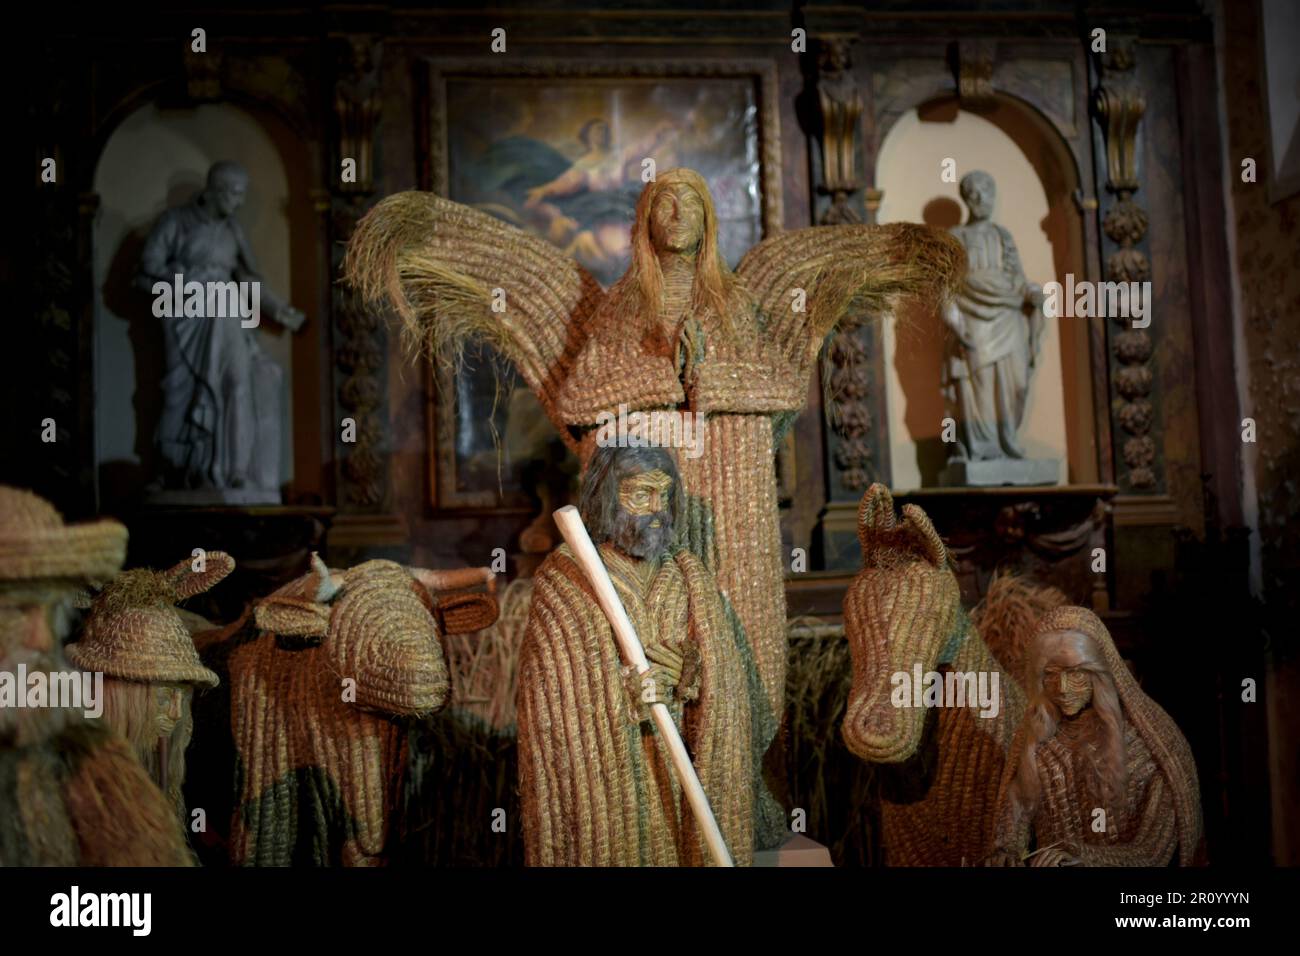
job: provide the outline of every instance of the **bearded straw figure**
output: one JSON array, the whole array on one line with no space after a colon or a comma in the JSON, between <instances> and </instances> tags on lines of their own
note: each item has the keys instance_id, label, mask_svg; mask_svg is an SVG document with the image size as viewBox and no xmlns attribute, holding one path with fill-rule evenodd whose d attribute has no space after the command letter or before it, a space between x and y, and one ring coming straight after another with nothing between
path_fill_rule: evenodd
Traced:
<instances>
[{"instance_id":1,"label":"bearded straw figure","mask_svg":"<svg viewBox=\"0 0 1300 956\"><path fill-rule=\"evenodd\" d=\"M1102 621L1085 608L1064 607L1045 614L1029 653L1030 699L1027 713L1016 734L999 793L996 840L991 862L1002 865L1061 866L1165 866L1175 859L1182 866L1203 863L1202 820L1196 767L1187 741L1167 713L1142 692L1117 651Z\"/></svg>"},{"instance_id":2,"label":"bearded straw figure","mask_svg":"<svg viewBox=\"0 0 1300 956\"><path fill-rule=\"evenodd\" d=\"M175 604L210 589L232 572L236 564L228 555L215 551L204 554L199 572L195 570L195 559L185 559L164 573L140 568L120 574L95 598L80 639L65 649L70 662L81 670L104 673L104 722L132 745L134 753L171 802L181 825L188 829L187 810L182 790L185 774L185 755L193 733L192 699L195 688L210 689L220 683L216 674L203 665Z\"/></svg>"},{"instance_id":3,"label":"bearded straw figure","mask_svg":"<svg viewBox=\"0 0 1300 956\"><path fill-rule=\"evenodd\" d=\"M866 314L881 315L909 295L946 303L965 270L961 244L940 230L913 224L803 229L775 236L752 248L733 274L719 254L716 211L704 179L692 170L674 168L647 185L639 199L631 234L632 262L626 274L606 293L582 267L546 242L472 209L428 193L404 192L378 203L358 225L345 258L345 276L367 301L392 305L413 342L446 357L477 336L511 360L563 438L586 465L595 446L596 427L621 411L673 410L702 416L703 444L696 457L676 453L682 485L680 539L715 576L751 667L756 756L766 752L783 712L787 636L774 449L805 403L816 355L856 301ZM779 808L764 802L759 830L761 846L777 844L786 827Z\"/></svg>"},{"instance_id":4,"label":"bearded straw figure","mask_svg":"<svg viewBox=\"0 0 1300 956\"><path fill-rule=\"evenodd\" d=\"M83 698L76 707L64 700L46 700L44 705L18 707L0 684L0 866L185 866L191 863L172 809L131 751L129 744L84 712L96 710L99 702ZM53 693L52 675L72 675L61 642L71 622L71 609L83 588L101 585L118 573L126 553L127 531L121 524L108 520L69 526L47 501L29 492L0 485L0 679L32 702L29 686L16 686L18 673L46 675L47 691Z\"/></svg>"},{"instance_id":5,"label":"bearded straw figure","mask_svg":"<svg viewBox=\"0 0 1300 956\"><path fill-rule=\"evenodd\" d=\"M497 614L493 596L455 593L492 581L489 568L437 571L410 569L390 561L372 560L347 570L330 570L313 554L313 570L260 602L249 620L231 627L226 635L231 687L231 728L240 765L238 806L232 820L231 855L237 865L380 865L386 862L395 830L394 819L408 764L408 721L440 711L448 698L449 679L438 630L473 631L491 624Z\"/></svg>"},{"instance_id":6,"label":"bearded straw figure","mask_svg":"<svg viewBox=\"0 0 1300 956\"><path fill-rule=\"evenodd\" d=\"M529 866L653 866L704 865L710 858L662 743L652 726L647 703L657 698L667 703L690 754L726 843L738 866L753 862L753 818L750 713L746 671L734 628L728 624L715 580L693 553L673 543L681 509L680 482L672 457L664 449L601 447L594 452L582 487L580 513L652 666L644 676L623 663L616 640L588 578L565 543L552 552L536 574L529 620L520 653L518 709L520 783L526 861Z\"/></svg>"}]
</instances>

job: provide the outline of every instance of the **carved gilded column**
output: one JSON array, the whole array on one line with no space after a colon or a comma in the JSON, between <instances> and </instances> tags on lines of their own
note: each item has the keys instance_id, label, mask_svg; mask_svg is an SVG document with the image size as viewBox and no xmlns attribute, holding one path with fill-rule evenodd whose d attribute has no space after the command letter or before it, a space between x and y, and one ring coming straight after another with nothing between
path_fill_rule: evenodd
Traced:
<instances>
[{"instance_id":1,"label":"carved gilded column","mask_svg":"<svg viewBox=\"0 0 1300 956\"><path fill-rule=\"evenodd\" d=\"M1151 279L1150 262L1142 246L1148 227L1147 213L1132 197L1141 188L1137 170L1137 137L1146 102L1136 77L1135 38L1110 35L1108 51L1100 57L1100 82L1093 95L1093 108L1104 135L1107 178L1102 226L1105 237L1105 279L1114 282L1142 282ZM1133 328L1130 319L1120 316L1111 318L1121 330L1109 335L1113 416L1117 446L1117 481L1123 491L1151 493L1162 489L1163 475L1154 432L1158 425L1153 396L1156 385L1152 362L1155 342L1149 329Z\"/></svg>"},{"instance_id":2,"label":"carved gilded column","mask_svg":"<svg viewBox=\"0 0 1300 956\"><path fill-rule=\"evenodd\" d=\"M853 330L835 333L825 347L821 369L822 381L830 401L826 408L826 460L828 503L820 522L822 561L829 568L857 566L856 509L863 492L874 481L890 478L884 386L883 342L879 323L868 322ZM852 70L851 39L838 36L819 40L817 67L817 102L820 115L820 163L814 164L817 193L830 197L830 204L818 218L818 225L831 227L864 222L860 208L865 198L872 220L882 198L879 190L864 190L859 172L860 122L867 102Z\"/></svg>"},{"instance_id":3,"label":"carved gilded column","mask_svg":"<svg viewBox=\"0 0 1300 956\"><path fill-rule=\"evenodd\" d=\"M821 41L819 48L817 93L821 122L822 179L818 191L831 197L831 205L819 219L820 226L862 222L862 218L849 202L861 186L857 174L858 125L865 104L851 71L851 40L836 37Z\"/></svg>"},{"instance_id":4,"label":"carved gilded column","mask_svg":"<svg viewBox=\"0 0 1300 956\"><path fill-rule=\"evenodd\" d=\"M392 542L391 520L383 520L389 501L386 382L388 339L382 316L363 307L352 292L336 281L332 287L332 304L335 326L335 395L336 421L332 422L338 463L337 498L341 514L331 534L331 547L358 548ZM331 275L339 276L346 242L373 200L375 185L375 135L381 108L379 66L382 48L374 36L352 36L341 43L333 103L334 151L329 177L330 193L328 197ZM352 518L348 515L374 516L382 520Z\"/></svg>"}]
</instances>

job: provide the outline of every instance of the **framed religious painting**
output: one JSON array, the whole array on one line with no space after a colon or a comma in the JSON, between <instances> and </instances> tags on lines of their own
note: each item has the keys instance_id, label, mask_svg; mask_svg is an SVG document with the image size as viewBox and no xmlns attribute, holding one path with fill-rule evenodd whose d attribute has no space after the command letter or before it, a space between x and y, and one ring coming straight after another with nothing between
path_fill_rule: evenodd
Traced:
<instances>
[{"instance_id":1,"label":"framed religious painting","mask_svg":"<svg viewBox=\"0 0 1300 956\"><path fill-rule=\"evenodd\" d=\"M1260 11L1261 84L1264 91L1269 134L1267 179L1270 202L1277 203L1300 192L1300 58L1296 54L1300 38L1300 6L1292 0L1261 0Z\"/></svg>"},{"instance_id":2,"label":"framed religious painting","mask_svg":"<svg viewBox=\"0 0 1300 956\"><path fill-rule=\"evenodd\" d=\"M577 260L606 288L620 277L630 262L629 233L637 198L652 174L681 165L703 174L716 202L721 250L733 268L747 249L781 226L780 143L775 67L767 60L611 61L524 61L496 66L483 60L425 60L421 187L488 213L547 240ZM578 471L534 396L499 355L484 345L470 348L457 369L430 364L430 495L436 510L529 508L541 489Z\"/></svg>"}]
</instances>

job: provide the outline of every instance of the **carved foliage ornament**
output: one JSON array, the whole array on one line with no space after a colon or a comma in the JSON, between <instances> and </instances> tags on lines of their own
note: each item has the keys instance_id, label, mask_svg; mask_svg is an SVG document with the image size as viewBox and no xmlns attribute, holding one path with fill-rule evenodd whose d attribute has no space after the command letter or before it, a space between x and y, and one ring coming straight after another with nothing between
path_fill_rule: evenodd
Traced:
<instances>
[{"instance_id":1,"label":"carved foliage ornament","mask_svg":"<svg viewBox=\"0 0 1300 956\"><path fill-rule=\"evenodd\" d=\"M1107 190L1116 196L1102 222L1103 232L1117 247L1106 257L1106 279L1117 282L1141 282L1151 279L1150 261L1139 246L1148 229L1148 215L1131 197L1140 187L1137 171L1137 134L1147 103L1137 83L1133 39L1112 36L1109 51L1101 57L1101 82L1093 95L1093 107L1106 140ZM1117 396L1113 401L1115 418L1126 436L1120 451L1126 473L1120 476L1134 490L1148 490L1157 487L1156 444L1150 433L1155 417L1150 397L1156 381L1150 364L1154 344L1148 330L1128 328L1111 338L1114 360L1112 380ZM1114 316L1116 323L1128 323L1125 316Z\"/></svg>"},{"instance_id":2,"label":"carved foliage ornament","mask_svg":"<svg viewBox=\"0 0 1300 956\"><path fill-rule=\"evenodd\" d=\"M335 356L339 417L353 419L355 434L339 436L352 439L341 443L340 499L351 508L376 509L385 504L386 476L384 448L384 381L388 340L382 319L339 284L334 285L333 304L339 335ZM383 48L370 37L351 37L341 49L334 97L337 159L329 208L331 229L335 238L346 240L368 206L374 187L374 136L380 111L378 67ZM332 265L335 275L341 266L344 242L333 242ZM344 160L355 160L354 176L345 174Z\"/></svg>"}]
</instances>

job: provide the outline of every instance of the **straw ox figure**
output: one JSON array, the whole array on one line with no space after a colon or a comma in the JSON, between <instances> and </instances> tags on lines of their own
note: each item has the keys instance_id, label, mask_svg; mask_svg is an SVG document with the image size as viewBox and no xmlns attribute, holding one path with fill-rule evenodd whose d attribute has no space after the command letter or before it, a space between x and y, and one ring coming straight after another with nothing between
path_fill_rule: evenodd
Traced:
<instances>
[{"instance_id":1,"label":"straw ox figure","mask_svg":"<svg viewBox=\"0 0 1300 956\"><path fill-rule=\"evenodd\" d=\"M360 223L348 247L345 276L367 301L391 305L414 340L445 356L475 336L489 343L513 363L566 443L587 464L602 424L622 412L687 412L703 423L702 446L676 456L682 484L680 533L684 543L716 577L730 617L754 655L763 693L753 716L766 751L782 715L787 652L786 621L774 451L805 402L816 357L827 334L848 324L850 315L883 315L904 297L921 297L937 306L951 298L966 265L959 242L938 229L912 224L802 229L770 237L751 249L733 273L719 253L717 214L704 178L689 169L672 169L645 185L631 230L631 264L622 278L606 292L579 264L543 240L465 206L425 193L401 193L378 203ZM773 847L785 831L783 813L766 797L760 807L759 842Z\"/></svg>"},{"instance_id":2,"label":"straw ox figure","mask_svg":"<svg viewBox=\"0 0 1300 956\"><path fill-rule=\"evenodd\" d=\"M1187 741L1167 713L1141 690L1117 651L1103 623L1092 612L1080 607L1061 607L1044 616L1028 652L1029 708L1016 734L999 792L994 863L1002 865L1168 866L1172 860L1183 866L1205 863L1197 770Z\"/></svg>"},{"instance_id":3,"label":"straw ox figure","mask_svg":"<svg viewBox=\"0 0 1300 956\"><path fill-rule=\"evenodd\" d=\"M90 677L69 669L62 644L72 621L72 609L83 589L101 585L118 573L126 554L127 528L112 520L67 526L49 502L27 491L0 485L0 866L187 866L191 861L171 806L132 753L131 746L95 716L100 703Z\"/></svg>"},{"instance_id":4,"label":"straw ox figure","mask_svg":"<svg viewBox=\"0 0 1300 956\"><path fill-rule=\"evenodd\" d=\"M1008 665L1017 657L1016 644L1040 612L1066 600L1056 589L1038 588L1017 579L1000 579L970 619L961 606L959 587L942 540L922 509L908 503L899 519L888 489L875 483L862 498L857 521L864 564L845 595L844 622L853 662L853 680L842 730L848 749L866 761L891 767L882 776L882 828L886 862L891 865L978 865L990 852L998 790L1012 736L1025 710L1024 694Z\"/></svg>"},{"instance_id":5,"label":"straw ox figure","mask_svg":"<svg viewBox=\"0 0 1300 956\"><path fill-rule=\"evenodd\" d=\"M599 448L595 453L582 487L581 518L652 667L639 675L624 659L589 575L567 543L554 550L539 569L520 657L518 708L521 801L527 864L534 866L650 866L703 865L711 860L697 820L693 816L661 735L652 726L647 704L664 701L693 758L695 770L724 839L737 863L751 863L753 846L751 768L754 755L745 654L725 616L715 580L694 554L673 544L681 509L679 480L671 455L659 448Z\"/></svg>"},{"instance_id":6,"label":"straw ox figure","mask_svg":"<svg viewBox=\"0 0 1300 956\"><path fill-rule=\"evenodd\" d=\"M236 564L226 553L214 551L183 560L165 572L139 568L121 573L94 600L81 636L65 650L69 659L78 669L104 673L104 721L131 744L138 758L170 799L181 825L188 823L182 788L185 776L185 757L193 732L192 706L194 690L215 688L219 676L202 664L192 638L175 605L208 590L232 572Z\"/></svg>"},{"instance_id":7,"label":"straw ox figure","mask_svg":"<svg viewBox=\"0 0 1300 956\"><path fill-rule=\"evenodd\" d=\"M438 712L448 699L449 679L439 632L476 631L496 619L494 594L468 592L493 580L489 568L437 571L410 569L390 561L372 560L347 570L331 570L313 555L313 570L255 605L252 625L246 620L227 638L231 691L231 725L239 766L239 794L232 822L231 857L237 865L381 865L386 859L395 831L393 820L408 765L408 721Z\"/></svg>"}]
</instances>

